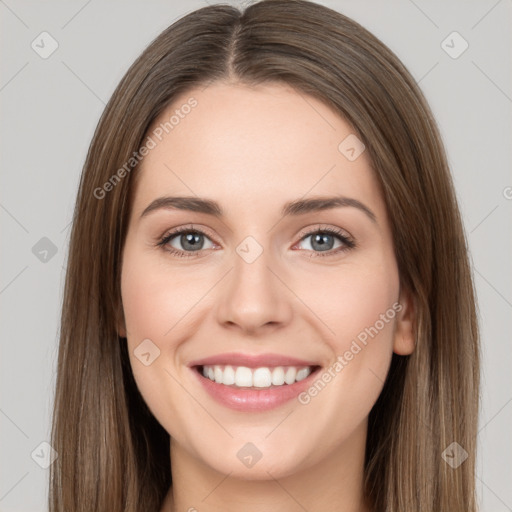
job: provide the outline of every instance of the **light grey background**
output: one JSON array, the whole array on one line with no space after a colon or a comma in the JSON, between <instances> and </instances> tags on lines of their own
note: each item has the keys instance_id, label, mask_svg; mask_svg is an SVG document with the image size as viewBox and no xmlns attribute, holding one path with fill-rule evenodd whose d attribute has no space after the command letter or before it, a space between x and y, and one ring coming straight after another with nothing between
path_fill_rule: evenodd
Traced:
<instances>
[{"instance_id":1,"label":"light grey background","mask_svg":"<svg viewBox=\"0 0 512 512\"><path fill-rule=\"evenodd\" d=\"M0 276L1 331L0 474L0 511L46 511L48 471L35 463L30 453L42 454L39 444L49 439L60 310L70 222L79 176L91 137L105 104L128 67L149 42L175 20L191 10L207 5L204 1L40 1L0 0L0 32L2 55L0 67L1 155L0 219L2 232ZM477 482L482 512L512 511L512 353L510 339L512 310L511 233L512 218L511 131L512 123L511 37L512 0L446 1L409 0L385 1L326 0L318 2L347 14L374 33L399 56L422 87L438 121L445 142L470 243L482 331L483 361L482 412L480 422ZM30 47L43 30L49 32L60 46L45 60ZM454 60L440 44L455 30L470 44L467 50ZM58 252L43 263L31 250L43 236L51 240ZM447 42L457 50L462 41Z\"/></svg>"}]
</instances>

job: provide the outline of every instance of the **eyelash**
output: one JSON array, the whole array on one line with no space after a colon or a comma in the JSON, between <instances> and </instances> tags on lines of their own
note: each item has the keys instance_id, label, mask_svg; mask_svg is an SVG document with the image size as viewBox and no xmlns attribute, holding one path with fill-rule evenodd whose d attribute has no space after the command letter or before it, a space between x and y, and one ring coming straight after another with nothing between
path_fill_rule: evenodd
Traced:
<instances>
[{"instance_id":1,"label":"eyelash","mask_svg":"<svg viewBox=\"0 0 512 512\"><path fill-rule=\"evenodd\" d=\"M351 238L346 236L342 231L336 228L325 228L317 229L302 233L299 243L309 236L316 234L329 234L338 238L344 245L344 246L322 252L312 251L311 257L326 257L335 255L352 249L356 247L355 241ZM183 251L172 248L167 248L166 245L174 238L178 235L185 233L201 234L209 238L208 234L201 230L185 226L176 229L166 235L158 241L156 245L160 247L167 252L179 257L199 257L193 252L202 252L200 251Z\"/></svg>"}]
</instances>

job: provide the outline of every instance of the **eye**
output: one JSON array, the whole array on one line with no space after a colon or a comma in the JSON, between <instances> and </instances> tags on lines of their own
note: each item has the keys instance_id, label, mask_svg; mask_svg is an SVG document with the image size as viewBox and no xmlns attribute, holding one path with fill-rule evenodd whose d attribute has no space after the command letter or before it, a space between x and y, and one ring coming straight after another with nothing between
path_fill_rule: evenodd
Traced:
<instances>
[{"instance_id":1,"label":"eye","mask_svg":"<svg viewBox=\"0 0 512 512\"><path fill-rule=\"evenodd\" d=\"M301 239L301 242L311 238L311 241L306 244L310 246L305 248L313 251L310 257L314 257L321 256L321 257L330 256L353 249L356 246L354 240L342 231L336 228L319 228L315 230L307 232ZM334 247L336 240L339 242L338 246Z\"/></svg>"},{"instance_id":2,"label":"eye","mask_svg":"<svg viewBox=\"0 0 512 512\"><path fill-rule=\"evenodd\" d=\"M169 252L180 257L193 257L197 254L190 254L193 253L199 252L204 249L212 248L213 244L203 231L189 227L180 227L167 234L159 241L157 245L162 247ZM205 239L209 241L211 245L210 247L205 247Z\"/></svg>"},{"instance_id":3,"label":"eye","mask_svg":"<svg viewBox=\"0 0 512 512\"><path fill-rule=\"evenodd\" d=\"M174 255L181 257L198 257L203 249L211 249L214 245L206 233L201 230L185 226L176 229L164 236L157 244L167 251ZM324 256L332 256L342 252L350 250L356 246L355 241L348 235L344 232L336 228L325 227L327 228L318 228L312 231L302 233L302 237L298 245L302 242L312 238L305 250L312 252L310 257ZM205 240L210 243L210 247L205 247ZM337 239L339 245L334 247Z\"/></svg>"}]
</instances>

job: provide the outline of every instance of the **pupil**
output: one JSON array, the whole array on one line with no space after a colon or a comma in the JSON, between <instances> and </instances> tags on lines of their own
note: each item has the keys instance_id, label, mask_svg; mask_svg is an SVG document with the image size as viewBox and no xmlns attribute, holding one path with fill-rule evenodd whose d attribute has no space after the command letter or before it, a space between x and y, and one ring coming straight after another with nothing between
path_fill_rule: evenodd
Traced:
<instances>
[{"instance_id":1,"label":"pupil","mask_svg":"<svg viewBox=\"0 0 512 512\"><path fill-rule=\"evenodd\" d=\"M312 244L313 248L316 248L322 251L328 250L332 248L332 244L333 238L331 235L327 234L318 234L313 237L313 242ZM331 238L331 243L326 242L326 238L327 239ZM315 245L318 244L317 248Z\"/></svg>"},{"instance_id":2,"label":"pupil","mask_svg":"<svg viewBox=\"0 0 512 512\"><path fill-rule=\"evenodd\" d=\"M182 241L182 245L186 250L188 245L188 249L197 250L201 245L199 238L203 236L198 233L189 233L185 235L182 235L182 240L184 239L185 243Z\"/></svg>"}]
</instances>

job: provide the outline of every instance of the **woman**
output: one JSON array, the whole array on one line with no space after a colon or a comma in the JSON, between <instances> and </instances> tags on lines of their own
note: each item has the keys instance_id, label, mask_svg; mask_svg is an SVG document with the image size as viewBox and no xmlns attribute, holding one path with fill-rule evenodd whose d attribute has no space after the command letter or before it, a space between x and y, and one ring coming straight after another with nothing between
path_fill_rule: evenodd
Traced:
<instances>
[{"instance_id":1,"label":"woman","mask_svg":"<svg viewBox=\"0 0 512 512\"><path fill-rule=\"evenodd\" d=\"M474 294L463 228L441 139L428 105L409 73L390 50L357 23L327 8L305 1L265 0L240 11L228 6L210 6L188 14L163 32L128 70L107 106L92 141L80 183L71 238L63 310L52 440L59 457L51 468L50 511L305 510L312 511L476 511L474 476L479 378L479 349Z\"/></svg>"}]
</instances>

